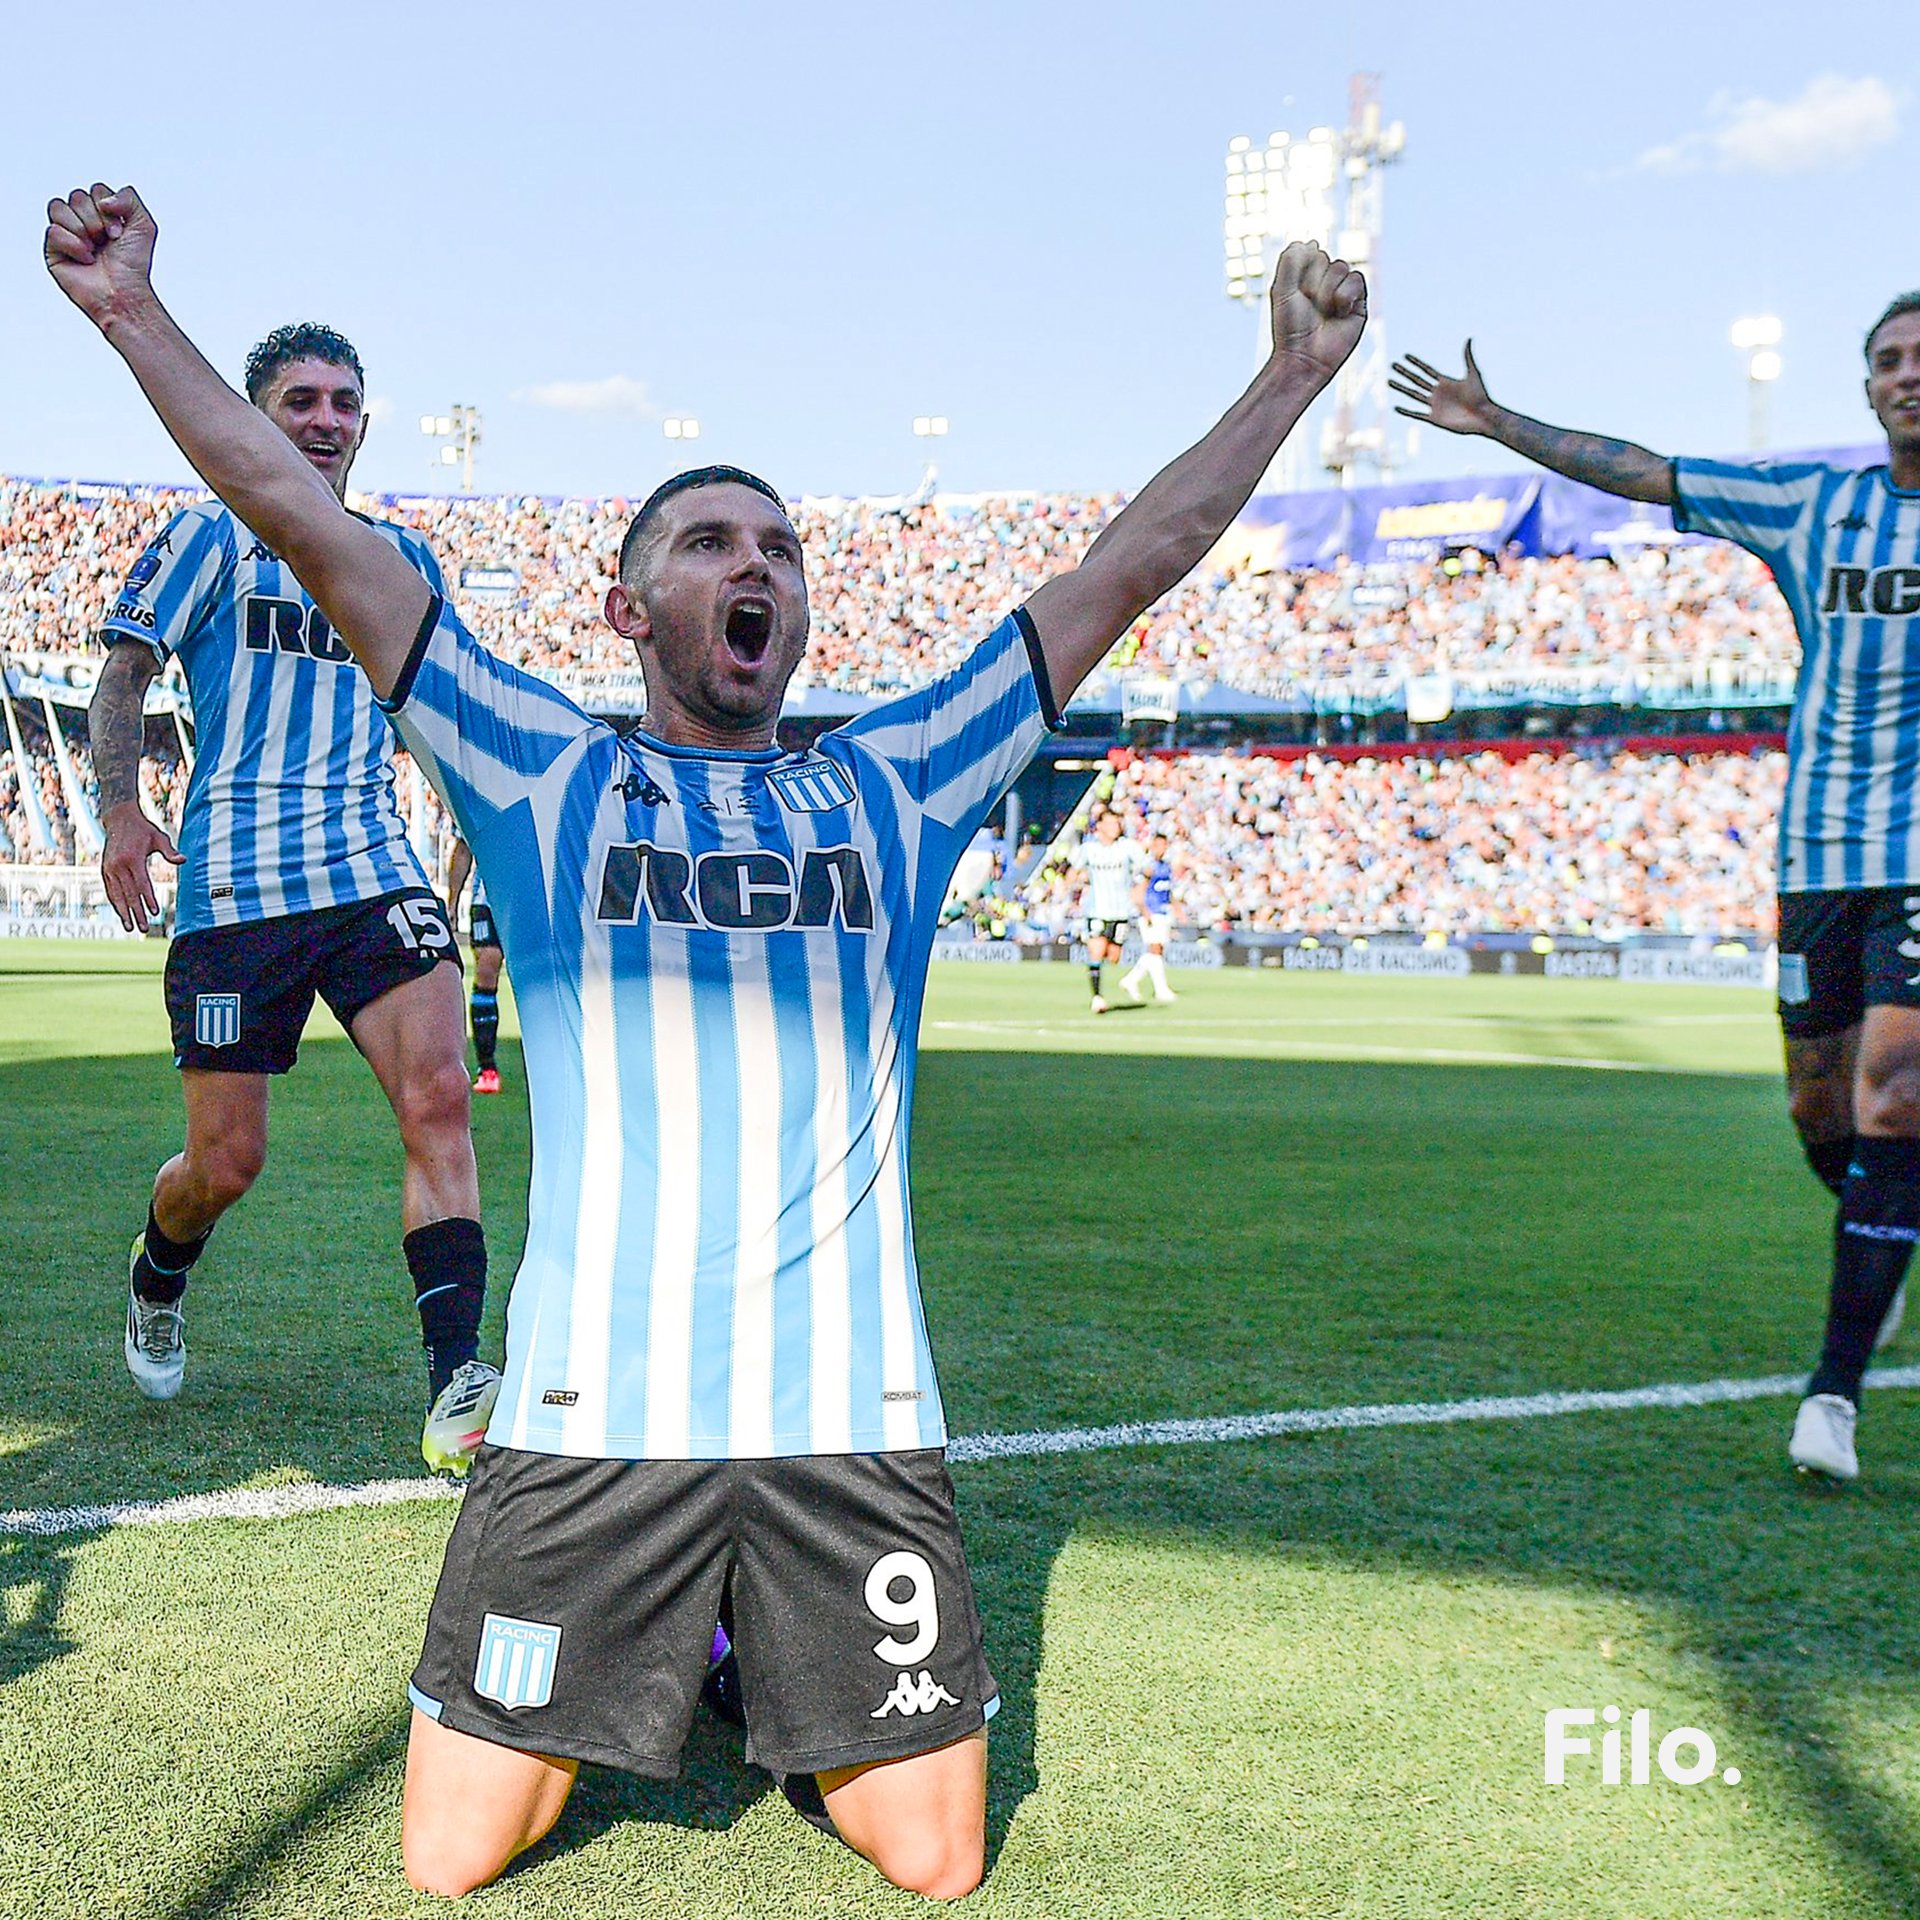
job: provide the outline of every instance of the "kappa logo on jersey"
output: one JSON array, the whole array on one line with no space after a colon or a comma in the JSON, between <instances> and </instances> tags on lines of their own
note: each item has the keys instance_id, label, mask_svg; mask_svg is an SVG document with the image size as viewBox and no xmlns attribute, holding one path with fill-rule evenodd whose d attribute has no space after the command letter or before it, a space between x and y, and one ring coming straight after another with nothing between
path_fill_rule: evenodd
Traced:
<instances>
[{"instance_id":1,"label":"kappa logo on jersey","mask_svg":"<svg viewBox=\"0 0 1920 1920\"><path fill-rule=\"evenodd\" d=\"M509 1709L534 1708L550 1704L563 1631L560 1625L528 1621L489 1612L485 1616L474 1675L475 1692Z\"/></svg>"},{"instance_id":2,"label":"kappa logo on jersey","mask_svg":"<svg viewBox=\"0 0 1920 1920\"><path fill-rule=\"evenodd\" d=\"M707 852L694 859L683 851L642 842L609 846L603 867L598 907L599 920L634 925L642 913L665 925L760 933L784 928L823 929L836 923L850 932L872 932L875 922L873 889L861 850L850 846L807 850L797 873L786 855L766 849Z\"/></svg>"},{"instance_id":3,"label":"kappa logo on jersey","mask_svg":"<svg viewBox=\"0 0 1920 1920\"><path fill-rule=\"evenodd\" d=\"M264 596L248 596L241 602L241 616L246 645L249 651L300 654L333 663L350 663L352 656L333 631L324 614L316 607L303 602Z\"/></svg>"},{"instance_id":4,"label":"kappa logo on jersey","mask_svg":"<svg viewBox=\"0 0 1920 1920\"><path fill-rule=\"evenodd\" d=\"M1849 532L1862 532L1867 530L1869 523L1867 517L1859 513L1850 513L1830 523L1835 530Z\"/></svg>"},{"instance_id":5,"label":"kappa logo on jersey","mask_svg":"<svg viewBox=\"0 0 1920 1920\"><path fill-rule=\"evenodd\" d=\"M960 1701L932 1679L930 1671L923 1669L917 1678L905 1672L899 1674L893 1690L869 1716L878 1719L896 1712L907 1717L933 1712L943 1705L958 1706Z\"/></svg>"},{"instance_id":6,"label":"kappa logo on jersey","mask_svg":"<svg viewBox=\"0 0 1920 1920\"><path fill-rule=\"evenodd\" d=\"M1920 612L1920 566L1887 566L1872 568L1835 564L1826 568L1821 609L1823 613L1871 614L1886 617L1906 617Z\"/></svg>"},{"instance_id":7,"label":"kappa logo on jersey","mask_svg":"<svg viewBox=\"0 0 1920 1920\"><path fill-rule=\"evenodd\" d=\"M614 790L629 802L637 800L650 807L658 807L667 804L671 796L648 776L639 772L630 772L614 783Z\"/></svg>"},{"instance_id":8,"label":"kappa logo on jersey","mask_svg":"<svg viewBox=\"0 0 1920 1920\"><path fill-rule=\"evenodd\" d=\"M771 770L766 777L781 804L790 811L805 813L826 812L854 804L856 793L850 781L838 766L824 758L812 757L795 767Z\"/></svg>"},{"instance_id":9,"label":"kappa logo on jersey","mask_svg":"<svg viewBox=\"0 0 1920 1920\"><path fill-rule=\"evenodd\" d=\"M237 994L198 994L195 1005L195 1037L202 1046L220 1048L236 1044L240 1036L241 1012L241 996Z\"/></svg>"}]
</instances>

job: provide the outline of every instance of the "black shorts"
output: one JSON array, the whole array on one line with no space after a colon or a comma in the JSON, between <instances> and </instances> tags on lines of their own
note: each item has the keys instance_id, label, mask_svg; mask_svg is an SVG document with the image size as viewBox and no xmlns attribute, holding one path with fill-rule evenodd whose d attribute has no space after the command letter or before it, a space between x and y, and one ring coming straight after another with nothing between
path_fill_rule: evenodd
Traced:
<instances>
[{"instance_id":1,"label":"black shorts","mask_svg":"<svg viewBox=\"0 0 1920 1920\"><path fill-rule=\"evenodd\" d=\"M1086 924L1088 940L1103 939L1117 947L1124 946L1131 924L1131 918L1108 919L1089 918Z\"/></svg>"},{"instance_id":2,"label":"black shorts","mask_svg":"<svg viewBox=\"0 0 1920 1920\"><path fill-rule=\"evenodd\" d=\"M470 933L471 943L475 948L488 947L499 949L502 945L490 906L484 904L472 907L470 917Z\"/></svg>"},{"instance_id":3,"label":"black shorts","mask_svg":"<svg viewBox=\"0 0 1920 1920\"><path fill-rule=\"evenodd\" d=\"M446 960L459 967L458 951L445 908L428 889L403 889L371 900L188 933L171 943L165 970L165 997L172 1028L176 1067L202 1070L278 1074L291 1070L317 992L345 1028L368 1004Z\"/></svg>"},{"instance_id":4,"label":"black shorts","mask_svg":"<svg viewBox=\"0 0 1920 1920\"><path fill-rule=\"evenodd\" d=\"M728 1601L752 1760L782 1776L915 1755L976 1732L997 1706L943 1455L939 1450L720 1462L587 1460L482 1445L447 1551L410 1697L420 1710L455 1730L519 1749L672 1779L705 1676L716 1619Z\"/></svg>"},{"instance_id":5,"label":"black shorts","mask_svg":"<svg viewBox=\"0 0 1920 1920\"><path fill-rule=\"evenodd\" d=\"M1868 1006L1886 1005L1920 1009L1920 885L1863 889L1782 893L1779 898L1778 1004L1782 1026L1789 1038L1815 1038L1839 1033L1860 1023Z\"/></svg>"}]
</instances>

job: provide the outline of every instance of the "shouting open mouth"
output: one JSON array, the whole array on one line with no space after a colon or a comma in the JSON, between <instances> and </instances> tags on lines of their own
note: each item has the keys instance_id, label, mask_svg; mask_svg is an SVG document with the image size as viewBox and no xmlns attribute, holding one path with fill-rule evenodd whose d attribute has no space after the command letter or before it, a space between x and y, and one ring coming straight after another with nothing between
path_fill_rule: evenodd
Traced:
<instances>
[{"instance_id":1,"label":"shouting open mouth","mask_svg":"<svg viewBox=\"0 0 1920 1920\"><path fill-rule=\"evenodd\" d=\"M765 659L771 644L774 628L775 610L770 600L750 595L736 599L727 612L724 635L729 652L740 665L756 669Z\"/></svg>"}]
</instances>

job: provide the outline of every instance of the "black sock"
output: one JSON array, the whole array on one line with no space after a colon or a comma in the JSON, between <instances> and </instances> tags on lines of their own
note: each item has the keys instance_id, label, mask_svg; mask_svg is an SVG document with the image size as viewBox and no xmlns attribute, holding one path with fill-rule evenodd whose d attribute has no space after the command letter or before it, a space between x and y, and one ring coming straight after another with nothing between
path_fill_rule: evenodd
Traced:
<instances>
[{"instance_id":1,"label":"black sock","mask_svg":"<svg viewBox=\"0 0 1920 1920\"><path fill-rule=\"evenodd\" d=\"M437 1399L459 1367L477 1357L479 1329L484 1305L487 1261L483 1229L477 1220L453 1216L416 1229L406 1235L402 1245L413 1280L430 1376L430 1398Z\"/></svg>"},{"instance_id":2,"label":"black sock","mask_svg":"<svg viewBox=\"0 0 1920 1920\"><path fill-rule=\"evenodd\" d=\"M212 1230L193 1241L177 1242L164 1233L150 1204L143 1250L132 1270L132 1289L144 1300L154 1304L174 1305L184 1295L189 1271L207 1245Z\"/></svg>"},{"instance_id":3,"label":"black sock","mask_svg":"<svg viewBox=\"0 0 1920 1920\"><path fill-rule=\"evenodd\" d=\"M1857 1403L1861 1384L1882 1320L1907 1270L1920 1229L1920 1139L1857 1137L1836 1223L1834 1269L1824 1351L1807 1392L1835 1393Z\"/></svg>"},{"instance_id":4,"label":"black sock","mask_svg":"<svg viewBox=\"0 0 1920 1920\"><path fill-rule=\"evenodd\" d=\"M1088 970L1092 996L1096 998L1101 997L1102 989L1102 965L1098 963L1089 963Z\"/></svg>"},{"instance_id":5,"label":"black sock","mask_svg":"<svg viewBox=\"0 0 1920 1920\"><path fill-rule=\"evenodd\" d=\"M471 994L471 1014L473 1038L478 1065L483 1070L492 1069L495 1065L499 1021L497 992L476 989Z\"/></svg>"},{"instance_id":6,"label":"black sock","mask_svg":"<svg viewBox=\"0 0 1920 1920\"><path fill-rule=\"evenodd\" d=\"M1855 1147L1855 1136L1850 1135L1822 1142L1803 1138L1802 1144L1807 1159L1816 1176L1837 1198L1841 1195Z\"/></svg>"}]
</instances>

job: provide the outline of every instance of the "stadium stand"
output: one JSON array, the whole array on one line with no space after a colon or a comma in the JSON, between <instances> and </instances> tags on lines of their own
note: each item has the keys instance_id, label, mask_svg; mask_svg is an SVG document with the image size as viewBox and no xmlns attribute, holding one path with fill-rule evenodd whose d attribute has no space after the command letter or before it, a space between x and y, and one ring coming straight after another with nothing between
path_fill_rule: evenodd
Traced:
<instances>
[{"instance_id":1,"label":"stadium stand","mask_svg":"<svg viewBox=\"0 0 1920 1920\"><path fill-rule=\"evenodd\" d=\"M1170 835L1176 922L1207 930L1463 936L1537 931L1615 939L1639 933L1772 937L1775 828L1786 756L1763 747L1751 752L1485 750L1464 755L1190 754L1139 759L1122 770L1110 795L1136 837ZM1085 910L1073 876L1056 860L1036 873L1000 913L1014 933L1070 933Z\"/></svg>"},{"instance_id":2,"label":"stadium stand","mask_svg":"<svg viewBox=\"0 0 1920 1920\"><path fill-rule=\"evenodd\" d=\"M1120 778L1117 799L1182 848L1180 917L1198 926L1466 933L1541 927L1567 931L1712 933L1770 927L1773 824L1783 765L1778 753L1625 751L1613 749L1416 757L1200 753L1136 761ZM1515 687L1604 705L1649 675L1683 686L1673 705L1784 703L1798 662L1797 638L1765 568L1730 546L1650 544L1612 558L1462 552L1390 564L1268 568L1253 550L1223 554L1137 624L1108 662L1112 682L1155 675L1218 691L1215 712L1288 701L1316 712L1406 708L1409 681L1444 684L1459 707L1515 705ZM925 501L805 501L799 507L813 606L813 648L796 684L821 696L817 712L925 682L1052 571L1075 563L1119 503L1116 495L1009 495ZM642 697L631 657L597 615L630 510L628 501L459 496L380 499L374 506L432 540L472 628L504 656L632 712ZM80 708L99 650L92 636L141 544L191 493L165 488L0 479L0 649L56 703L86 804L93 800ZM13 860L58 864L88 857L45 727L55 704L14 699L36 810L23 799L15 752L0 753L0 824ZM989 892L981 924L1065 928L1077 910L1063 875L1049 869ZM174 822L187 771L157 722L149 727L148 800ZM418 828L440 839L431 801L404 783Z\"/></svg>"},{"instance_id":3,"label":"stadium stand","mask_svg":"<svg viewBox=\"0 0 1920 1920\"><path fill-rule=\"evenodd\" d=\"M1653 668L1791 677L1799 653L1788 615L1763 566L1736 548L1707 544L1644 548L1615 561L1552 555L1263 572L1252 555L1202 571L1140 622L1114 654L1115 669L1181 675L1273 699L1332 682L1358 690L1415 674ZM1118 496L1035 495L904 503L808 501L798 507L813 605L814 643L798 684L869 695L923 683L1050 573L1075 564L1119 502ZM487 644L515 663L552 670L630 670L633 661L598 615L630 509L626 501L461 496L380 501L377 509L424 532L439 552L465 617ZM10 654L84 652L143 540L190 495L165 489L59 485L0 479L0 645Z\"/></svg>"}]
</instances>

